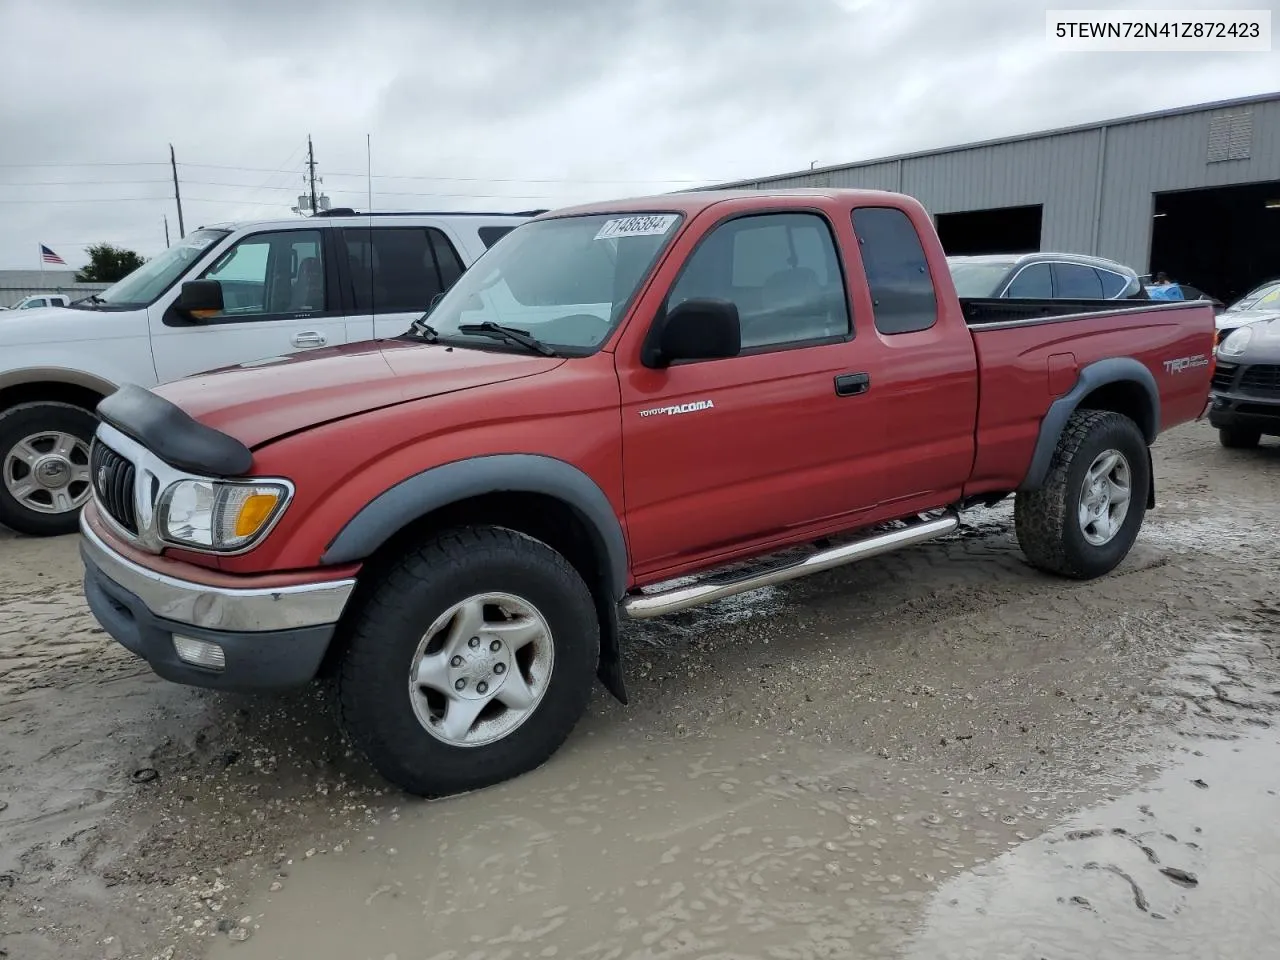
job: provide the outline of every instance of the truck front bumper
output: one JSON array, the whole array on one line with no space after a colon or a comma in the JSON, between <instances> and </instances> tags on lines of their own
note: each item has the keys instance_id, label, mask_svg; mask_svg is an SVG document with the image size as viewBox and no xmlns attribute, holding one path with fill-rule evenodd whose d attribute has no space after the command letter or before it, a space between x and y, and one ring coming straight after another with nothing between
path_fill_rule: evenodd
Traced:
<instances>
[{"instance_id":1,"label":"truck front bumper","mask_svg":"<svg viewBox=\"0 0 1280 960\"><path fill-rule=\"evenodd\" d=\"M92 613L110 636L141 658L162 678L183 684L232 691L284 689L305 684L316 676L356 580L331 580L285 586L236 588L181 579L149 569L118 552L89 523L89 506L81 515L81 554L85 566L84 593Z\"/></svg>"},{"instance_id":2,"label":"truck front bumper","mask_svg":"<svg viewBox=\"0 0 1280 960\"><path fill-rule=\"evenodd\" d=\"M1216 428L1234 428L1258 431L1269 436L1280 436L1280 399L1265 399L1249 396L1219 393L1211 393L1208 415L1209 423Z\"/></svg>"}]
</instances>

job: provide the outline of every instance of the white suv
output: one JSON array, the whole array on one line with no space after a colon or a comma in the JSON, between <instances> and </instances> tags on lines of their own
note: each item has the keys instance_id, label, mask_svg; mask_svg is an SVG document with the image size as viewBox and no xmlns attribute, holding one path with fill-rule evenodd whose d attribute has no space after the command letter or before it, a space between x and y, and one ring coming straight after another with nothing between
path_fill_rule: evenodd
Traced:
<instances>
[{"instance_id":1,"label":"white suv","mask_svg":"<svg viewBox=\"0 0 1280 960\"><path fill-rule=\"evenodd\" d=\"M360 214L346 208L307 218L201 227L108 289L64 308L27 310L0 323L0 523L33 536L74 532L80 507L91 497L88 452L97 423L93 412L98 402L124 383L150 386L222 367L293 352L399 335L497 239L541 210L515 214Z\"/></svg>"}]
</instances>

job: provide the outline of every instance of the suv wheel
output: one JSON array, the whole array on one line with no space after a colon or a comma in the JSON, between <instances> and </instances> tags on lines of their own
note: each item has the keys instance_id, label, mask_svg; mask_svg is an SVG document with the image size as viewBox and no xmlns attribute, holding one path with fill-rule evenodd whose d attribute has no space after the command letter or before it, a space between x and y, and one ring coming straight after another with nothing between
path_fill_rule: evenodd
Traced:
<instances>
[{"instance_id":1,"label":"suv wheel","mask_svg":"<svg viewBox=\"0 0 1280 960\"><path fill-rule=\"evenodd\" d=\"M0 413L0 522L20 533L36 536L49 536L74 533L78 526L79 511L92 495L89 466L89 450L98 422L92 413L74 405L56 402L33 402L19 405Z\"/></svg>"},{"instance_id":2,"label":"suv wheel","mask_svg":"<svg viewBox=\"0 0 1280 960\"><path fill-rule=\"evenodd\" d=\"M1224 427L1219 429L1219 438L1221 446L1231 449L1245 449L1257 447L1261 439L1261 432L1238 427Z\"/></svg>"},{"instance_id":3,"label":"suv wheel","mask_svg":"<svg viewBox=\"0 0 1280 960\"><path fill-rule=\"evenodd\" d=\"M1144 436L1134 421L1118 413L1086 410L1073 413L1060 437L1043 487L1036 491L1018 494L1015 499L1015 525L1018 541L1029 561L1041 570L1078 579L1089 579L1109 573L1125 558L1134 543L1144 518L1151 470Z\"/></svg>"},{"instance_id":4,"label":"suv wheel","mask_svg":"<svg viewBox=\"0 0 1280 960\"><path fill-rule=\"evenodd\" d=\"M443 534L402 558L365 601L355 619L337 676L337 704L344 729L380 774L410 794L441 796L492 785L539 767L561 746L587 707L599 654L599 624L589 589L568 562L545 544L505 529L478 527Z\"/></svg>"}]
</instances>

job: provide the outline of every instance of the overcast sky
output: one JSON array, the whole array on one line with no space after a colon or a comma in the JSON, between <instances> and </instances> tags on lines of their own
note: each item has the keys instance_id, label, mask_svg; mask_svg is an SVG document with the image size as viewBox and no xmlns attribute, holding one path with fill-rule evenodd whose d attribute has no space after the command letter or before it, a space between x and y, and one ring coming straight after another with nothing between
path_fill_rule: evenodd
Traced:
<instances>
[{"instance_id":1,"label":"overcast sky","mask_svg":"<svg viewBox=\"0 0 1280 960\"><path fill-rule=\"evenodd\" d=\"M168 143L177 151L187 228L219 220L286 216L302 188L306 140L312 134L324 191L336 205L366 207L366 134L371 135L375 209L515 209L653 192L861 159L1274 90L1280 86L1280 54L1054 54L1045 46L1045 6L1016 0L277 0L0 0L0 268L38 269L37 244L44 242L75 267L85 262L85 244L112 240L151 256L164 247L164 215L175 240L178 230L168 166ZM1274 9L1276 0L1254 0L1233 6ZM1153 6L1092 0L1089 8Z\"/></svg>"}]
</instances>

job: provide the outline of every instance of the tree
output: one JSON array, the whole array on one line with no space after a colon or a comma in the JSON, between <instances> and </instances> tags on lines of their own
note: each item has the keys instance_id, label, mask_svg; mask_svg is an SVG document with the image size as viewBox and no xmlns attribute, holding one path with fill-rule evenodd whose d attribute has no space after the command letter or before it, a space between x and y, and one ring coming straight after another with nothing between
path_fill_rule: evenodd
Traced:
<instances>
[{"instance_id":1,"label":"tree","mask_svg":"<svg viewBox=\"0 0 1280 960\"><path fill-rule=\"evenodd\" d=\"M134 251L115 246L109 243L91 245L86 250L90 258L90 263L76 274L75 281L79 283L114 283L123 278L145 263L145 259Z\"/></svg>"}]
</instances>

